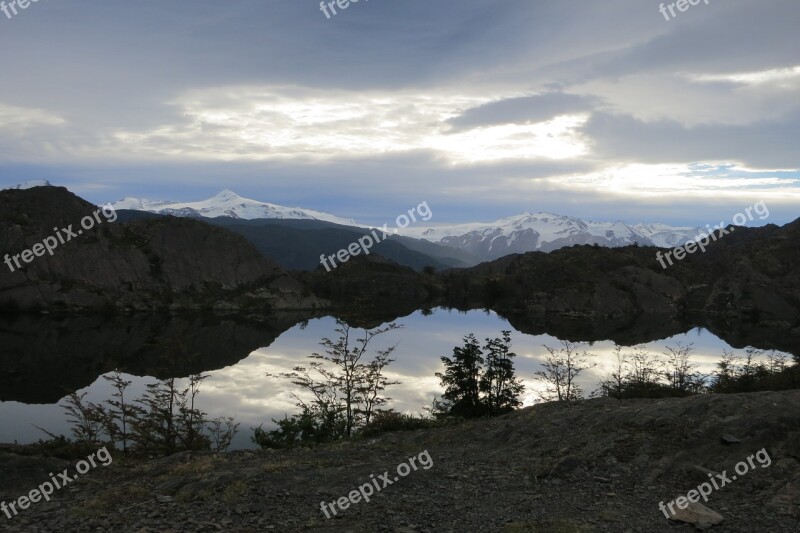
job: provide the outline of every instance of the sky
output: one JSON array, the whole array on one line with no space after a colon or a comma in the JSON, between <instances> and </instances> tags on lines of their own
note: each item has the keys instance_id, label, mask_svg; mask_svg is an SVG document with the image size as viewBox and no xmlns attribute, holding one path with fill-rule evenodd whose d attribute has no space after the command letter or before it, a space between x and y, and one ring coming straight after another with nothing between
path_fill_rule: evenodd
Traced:
<instances>
[{"instance_id":1,"label":"sky","mask_svg":"<svg viewBox=\"0 0 800 533\"><path fill-rule=\"evenodd\" d=\"M318 0L137 0L42 0L0 15L0 187L44 178L98 204L127 197L188 201L202 200L226 188L256 200L319 210L377 225L426 200L439 224L493 220L527 211L542 211L591 219L703 226L725 220L762 200L770 207L768 223L783 224L800 217L800 3L796 0L701 0L683 12L652 0L362 0L322 11Z\"/></svg>"}]
</instances>

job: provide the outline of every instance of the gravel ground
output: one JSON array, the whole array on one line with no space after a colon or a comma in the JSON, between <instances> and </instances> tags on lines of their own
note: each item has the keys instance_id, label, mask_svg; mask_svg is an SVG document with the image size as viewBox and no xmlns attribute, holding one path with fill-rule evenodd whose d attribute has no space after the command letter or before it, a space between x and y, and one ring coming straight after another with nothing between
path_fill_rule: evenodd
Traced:
<instances>
[{"instance_id":1,"label":"gravel ground","mask_svg":"<svg viewBox=\"0 0 800 533\"><path fill-rule=\"evenodd\" d=\"M150 461L125 459L118 452L111 466L94 468L53 495L50 502L39 501L10 519L0 512L0 530L12 532L214 532L312 531L483 532L675 532L709 528L716 532L797 532L800 528L800 390L739 395L707 395L681 399L627 400L594 399L572 406L545 403L492 420L480 420L437 429L393 433L310 449L233 452L222 456L184 453ZM714 491L705 505L723 517L721 524L689 524L666 519L658 507L709 480L708 472L735 474L734 465L763 449L769 459ZM48 473L75 468L75 462L16 455L0 448L0 499L10 503L48 479ZM378 487L368 501L360 500L326 518L320 502L333 502L375 479ZM397 467L412 457L417 467L400 476Z\"/></svg>"}]
</instances>

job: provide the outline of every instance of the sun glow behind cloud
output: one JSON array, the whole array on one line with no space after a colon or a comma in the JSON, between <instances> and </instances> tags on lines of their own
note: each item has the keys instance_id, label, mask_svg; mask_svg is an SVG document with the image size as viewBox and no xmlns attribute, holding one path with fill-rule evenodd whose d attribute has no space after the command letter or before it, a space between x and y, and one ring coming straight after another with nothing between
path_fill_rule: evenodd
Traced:
<instances>
[{"instance_id":1,"label":"sun glow behind cloud","mask_svg":"<svg viewBox=\"0 0 800 533\"><path fill-rule=\"evenodd\" d=\"M451 133L446 122L466 109L492 101L486 97L440 93L434 97L430 93L366 94L317 93L279 88L257 88L247 87L197 91L177 99L172 104L180 108L186 120L180 124L166 124L145 132L119 131L115 136L119 143L141 153L205 160L259 160L296 157L320 159L370 156L395 152L433 150L453 164L514 159L562 159L580 156L586 152L586 146L578 131L587 119L587 115L564 115L536 124L502 124Z\"/></svg>"},{"instance_id":2,"label":"sun glow behind cloud","mask_svg":"<svg viewBox=\"0 0 800 533\"><path fill-rule=\"evenodd\" d=\"M756 85L769 84L784 88L797 88L797 84L800 83L800 65L788 68L783 68L752 72L747 72L723 74L714 74L692 75L687 77L696 81L703 82L726 82L737 83L745 85Z\"/></svg>"},{"instance_id":3,"label":"sun glow behind cloud","mask_svg":"<svg viewBox=\"0 0 800 533\"><path fill-rule=\"evenodd\" d=\"M448 155L455 162L476 162L506 159L552 159L559 160L578 157L587 153L587 148L580 136L578 130L587 120L587 115L562 115L548 121L534 124L508 124L484 127L448 135L431 135L425 144Z\"/></svg>"},{"instance_id":4,"label":"sun glow behind cloud","mask_svg":"<svg viewBox=\"0 0 800 533\"><path fill-rule=\"evenodd\" d=\"M800 191L797 187L800 179L796 179L775 176L751 176L757 172L746 172L732 166L720 163L713 165L658 164L636 164L616 165L598 172L571 176L569 182L569 188L588 190L603 190L610 194L652 197L674 196L713 199L721 197L736 198L749 198L757 196L761 199L788 200L800 200Z\"/></svg>"}]
</instances>

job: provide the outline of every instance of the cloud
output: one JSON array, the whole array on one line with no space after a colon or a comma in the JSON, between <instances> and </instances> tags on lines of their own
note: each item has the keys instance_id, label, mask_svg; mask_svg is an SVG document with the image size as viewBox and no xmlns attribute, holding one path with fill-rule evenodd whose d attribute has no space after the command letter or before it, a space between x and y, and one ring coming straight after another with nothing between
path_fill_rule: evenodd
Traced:
<instances>
[{"instance_id":1,"label":"cloud","mask_svg":"<svg viewBox=\"0 0 800 533\"><path fill-rule=\"evenodd\" d=\"M636 161L646 163L671 163L717 161L740 162L748 166L765 169L800 169L800 155L797 150L797 140L800 136L800 113L780 120L764 121L743 125L706 124L688 127L672 120L662 120L647 122L632 117L605 113L595 113L585 125L584 132L593 139L592 146L593 153L608 160Z\"/></svg>"},{"instance_id":2,"label":"cloud","mask_svg":"<svg viewBox=\"0 0 800 533\"><path fill-rule=\"evenodd\" d=\"M645 31L638 27L630 29L637 33L637 40L624 43L625 36L617 37L618 46L600 46L568 59L551 62L536 69L532 74L567 85L577 84L602 79L612 80L635 74L641 75L672 74L681 72L714 73L737 71L752 71L796 65L798 37L795 29L800 19L800 4L792 0L775 0L768 3L756 3L745 0L731 0L695 8L668 23L661 18L657 24L644 24ZM636 11L629 10L625 13L617 13L619 17L613 26L619 29L626 24L644 23L633 16ZM646 7L648 12L658 13L656 4ZM598 30L583 27L590 37ZM579 15L578 20L586 24L586 19Z\"/></svg>"},{"instance_id":3,"label":"cloud","mask_svg":"<svg viewBox=\"0 0 800 533\"><path fill-rule=\"evenodd\" d=\"M596 105L595 98L588 96L584 96L555 92L498 100L468 109L456 117L447 120L446 122L453 127L453 131L460 131L485 126L494 126L504 124L532 124L549 121L561 115L576 115L589 111Z\"/></svg>"},{"instance_id":4,"label":"cloud","mask_svg":"<svg viewBox=\"0 0 800 533\"><path fill-rule=\"evenodd\" d=\"M225 86L190 91L169 102L180 119L141 130L118 128L89 132L70 130L67 134L51 131L47 142L60 146L64 154L80 150L80 156L107 160L254 161L280 159L297 159L302 163L420 151L428 151L450 164L473 163L522 159L564 159L578 156L585 152L585 143L577 133L587 117L580 115L560 115L543 122L519 124L491 124L481 128L454 132L448 131L447 120L486 101L485 97L453 92L445 88L434 91L325 91L301 87Z\"/></svg>"},{"instance_id":5,"label":"cloud","mask_svg":"<svg viewBox=\"0 0 800 533\"><path fill-rule=\"evenodd\" d=\"M8 130L6 134L13 134L21 129L25 129L40 126L46 126L61 125L65 123L64 119L56 115L40 109L25 108L6 105L0 103L0 129Z\"/></svg>"},{"instance_id":6,"label":"cloud","mask_svg":"<svg viewBox=\"0 0 800 533\"><path fill-rule=\"evenodd\" d=\"M11 184L42 177L92 195L201 199L226 186L251 197L359 217L364 213L377 219L425 199L438 202L442 216L497 218L527 208L590 216L638 216L681 193L673 185L691 183L711 194L728 178L734 195L748 194L731 167L774 170L757 179L780 179L789 193L797 185L776 169L798 170L793 144L800 120L798 60L800 5L796 0L730 0L697 6L666 23L656 4L629 0L554 2L462 0L392 0L355 4L328 21L316 2L252 1L223 4L218 1L124 3L87 0L81 3L40 3L2 26L0 48L25 52L7 55L0 87L0 182ZM695 216L697 204L670 215ZM706 176L695 171L697 163L709 165Z\"/></svg>"}]
</instances>

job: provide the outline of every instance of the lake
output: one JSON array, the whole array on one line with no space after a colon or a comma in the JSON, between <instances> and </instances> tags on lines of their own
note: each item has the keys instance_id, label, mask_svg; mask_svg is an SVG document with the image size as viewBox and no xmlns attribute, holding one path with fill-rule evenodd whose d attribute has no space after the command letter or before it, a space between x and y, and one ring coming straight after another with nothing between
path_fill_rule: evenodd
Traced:
<instances>
[{"instance_id":1,"label":"lake","mask_svg":"<svg viewBox=\"0 0 800 533\"><path fill-rule=\"evenodd\" d=\"M112 390L101 375L117 367L134 383L125 394L129 398L140 395L155 376L182 376L201 371L210 376L202 385L198 404L211 417L231 415L242 425L231 449L253 447L250 428L263 423L265 428L275 427L271 420L298 411L289 395L297 389L287 381L265 376L307 363L307 355L323 350L318 344L323 337L335 338L335 319L326 315L298 323L298 316L285 316L256 325L215 317L122 317L110 320L96 317L66 318L20 318L0 326L0 396L0 442L30 443L46 436L35 425L57 434L70 435L59 401L69 389L87 393L88 401L99 402L110 397ZM394 321L404 327L378 336L372 342L370 352L396 344L395 361L388 369L387 376L402 383L389 389L390 406L398 411L421 413L442 390L434 374L442 370L441 355L449 356L465 335L473 332L479 340L499 336L502 329L512 330L512 349L517 355L514 368L526 386L524 405L534 404L543 386L533 378L547 352L544 346L559 347L559 339L548 334L532 335L519 332L495 312L435 309L431 313L418 311ZM668 345L693 344L693 359L702 373L711 373L725 350L734 348L704 328L692 328L682 333L642 344L657 355ZM597 366L583 372L578 382L588 395L611 367L613 341L598 341L585 345L586 350L596 354ZM186 360L177 364L175 354L187 354Z\"/></svg>"}]
</instances>

